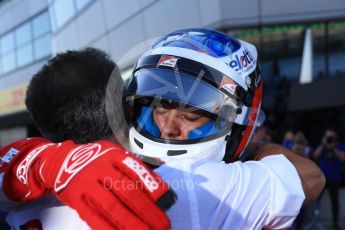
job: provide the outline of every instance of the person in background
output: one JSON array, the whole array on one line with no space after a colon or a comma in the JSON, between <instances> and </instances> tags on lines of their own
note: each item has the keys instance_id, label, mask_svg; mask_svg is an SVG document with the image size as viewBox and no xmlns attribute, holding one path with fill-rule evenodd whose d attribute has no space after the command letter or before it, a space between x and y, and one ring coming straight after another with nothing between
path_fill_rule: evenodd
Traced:
<instances>
[{"instance_id":1,"label":"person in background","mask_svg":"<svg viewBox=\"0 0 345 230\"><path fill-rule=\"evenodd\" d=\"M339 150L337 146L338 142L338 134L332 129L327 129L324 134L321 143L314 153L314 157L324 174L326 178L326 185L321 195L323 194L326 189L329 191L330 198L331 200L333 225L334 229L340 229L338 222L339 220L339 213L340 209L339 200L339 191L341 180L341 172L342 163L345 159L345 153Z\"/></svg>"},{"instance_id":2,"label":"person in background","mask_svg":"<svg viewBox=\"0 0 345 230\"><path fill-rule=\"evenodd\" d=\"M296 153L302 156L307 158L311 158L311 149L309 145L308 147L308 141L303 132L300 131L296 133L293 140L292 150Z\"/></svg>"},{"instance_id":3,"label":"person in background","mask_svg":"<svg viewBox=\"0 0 345 230\"><path fill-rule=\"evenodd\" d=\"M345 161L343 161L342 164L342 172L341 187L345 188ZM342 142L338 144L337 147L339 150L345 152L345 142Z\"/></svg>"},{"instance_id":4,"label":"person in background","mask_svg":"<svg viewBox=\"0 0 345 230\"><path fill-rule=\"evenodd\" d=\"M295 133L294 136L292 132L286 132L285 138L286 144L291 146L292 151L298 154L303 157L310 158L310 147L308 146L308 142L303 132L300 131ZM294 222L293 229L298 230L303 229L303 227L306 223L307 221L307 217L309 206L310 205L303 205L301 208L299 215L297 216ZM290 141L293 140L289 145L289 141Z\"/></svg>"},{"instance_id":5,"label":"person in background","mask_svg":"<svg viewBox=\"0 0 345 230\"><path fill-rule=\"evenodd\" d=\"M261 142L269 143L272 142L272 138L270 133L267 127L263 125L264 126L257 127L254 133L251 141L252 143Z\"/></svg>"},{"instance_id":6,"label":"person in background","mask_svg":"<svg viewBox=\"0 0 345 230\"><path fill-rule=\"evenodd\" d=\"M293 131L289 130L285 132L282 144L285 148L287 148L291 150L293 146L294 135L295 135Z\"/></svg>"}]
</instances>

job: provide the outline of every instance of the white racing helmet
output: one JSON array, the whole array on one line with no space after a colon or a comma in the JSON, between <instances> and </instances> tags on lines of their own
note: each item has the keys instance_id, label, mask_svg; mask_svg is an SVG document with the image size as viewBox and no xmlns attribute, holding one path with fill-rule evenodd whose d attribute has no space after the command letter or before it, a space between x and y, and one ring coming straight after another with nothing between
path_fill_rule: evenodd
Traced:
<instances>
[{"instance_id":1,"label":"white racing helmet","mask_svg":"<svg viewBox=\"0 0 345 230\"><path fill-rule=\"evenodd\" d=\"M255 128L263 122L264 116L260 109L262 97L262 80L257 58L257 50L253 45L219 32L207 29L186 29L174 32L162 37L138 60L129 83L124 94L124 108L130 124L129 138L131 151L145 156L156 157L166 160L171 157L176 158L205 158L210 160L230 162L240 159L242 152L248 143ZM186 140L174 140L162 138L160 131L153 118L153 113L157 105L161 105L164 102L173 104L180 108L206 116L211 119L208 123L190 131Z\"/></svg>"}]
</instances>

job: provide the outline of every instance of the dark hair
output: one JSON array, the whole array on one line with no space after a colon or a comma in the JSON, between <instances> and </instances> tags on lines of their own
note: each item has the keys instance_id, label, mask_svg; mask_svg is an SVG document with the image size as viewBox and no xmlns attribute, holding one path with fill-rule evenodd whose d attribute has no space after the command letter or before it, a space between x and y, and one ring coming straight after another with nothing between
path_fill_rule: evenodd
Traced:
<instances>
[{"instance_id":1,"label":"dark hair","mask_svg":"<svg viewBox=\"0 0 345 230\"><path fill-rule=\"evenodd\" d=\"M106 139L112 136L112 131L109 125L105 109L105 97L107 84L111 74L116 65L107 54L102 51L92 48L88 48L78 51L68 51L57 55L51 59L33 77L27 90L25 103L30 113L32 118L44 136L54 142L58 142L71 139L78 143L85 143L102 139Z\"/></svg>"}]
</instances>

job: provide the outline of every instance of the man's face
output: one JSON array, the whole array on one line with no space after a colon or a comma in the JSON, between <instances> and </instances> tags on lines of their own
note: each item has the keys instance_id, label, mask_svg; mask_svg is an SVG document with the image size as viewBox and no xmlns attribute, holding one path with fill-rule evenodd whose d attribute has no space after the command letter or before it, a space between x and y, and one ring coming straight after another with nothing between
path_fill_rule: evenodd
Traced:
<instances>
[{"instance_id":1,"label":"man's face","mask_svg":"<svg viewBox=\"0 0 345 230\"><path fill-rule=\"evenodd\" d=\"M304 144L300 143L295 143L293 147L293 151L298 154L302 156L304 156L305 152L305 150L306 146Z\"/></svg>"},{"instance_id":2,"label":"man's face","mask_svg":"<svg viewBox=\"0 0 345 230\"><path fill-rule=\"evenodd\" d=\"M201 115L176 106L166 105L168 104L156 106L153 112L153 117L154 121L157 125L161 133L161 138L165 139L176 140L184 140L188 139L188 136L191 131L203 125L207 124L210 120L210 118Z\"/></svg>"},{"instance_id":3,"label":"man's face","mask_svg":"<svg viewBox=\"0 0 345 230\"><path fill-rule=\"evenodd\" d=\"M336 146L337 142L337 134L332 130L327 130L325 133L324 137L324 141L327 147L332 148Z\"/></svg>"}]
</instances>

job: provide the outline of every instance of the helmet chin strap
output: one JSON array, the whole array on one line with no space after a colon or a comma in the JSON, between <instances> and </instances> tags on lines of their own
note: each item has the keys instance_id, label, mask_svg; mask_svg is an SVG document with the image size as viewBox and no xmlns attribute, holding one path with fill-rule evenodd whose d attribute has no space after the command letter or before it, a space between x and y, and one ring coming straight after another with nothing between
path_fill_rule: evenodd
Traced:
<instances>
[{"instance_id":1,"label":"helmet chin strap","mask_svg":"<svg viewBox=\"0 0 345 230\"><path fill-rule=\"evenodd\" d=\"M180 145L164 143L157 142L148 138L144 136L133 127L130 127L130 150L135 153L151 157L157 157L161 159L166 162L182 159L194 159L199 160L206 159L211 161L215 161L219 162L223 159L225 151L226 143L223 136L216 139L205 142L200 143ZM169 152L173 152L177 154L169 154Z\"/></svg>"},{"instance_id":2,"label":"helmet chin strap","mask_svg":"<svg viewBox=\"0 0 345 230\"><path fill-rule=\"evenodd\" d=\"M238 137L239 135L243 135L244 129L245 131L245 126L237 125L239 124L234 123L232 127L231 135L227 135L225 138L226 142L225 154L223 160L224 162L229 163L233 162L237 160L239 156L235 156L235 153L239 145L242 138L232 138L234 137Z\"/></svg>"},{"instance_id":3,"label":"helmet chin strap","mask_svg":"<svg viewBox=\"0 0 345 230\"><path fill-rule=\"evenodd\" d=\"M204 153L204 157L200 157L199 159L203 158L204 159L210 161L214 161L219 162L223 160L224 159L224 155L226 147L226 145L224 144L215 144L213 149L209 149L208 152Z\"/></svg>"}]
</instances>

